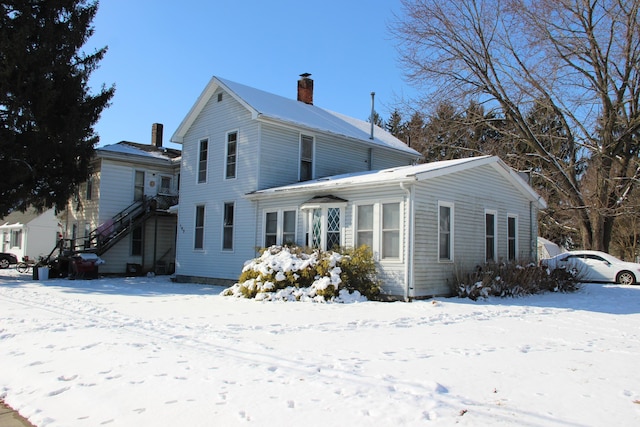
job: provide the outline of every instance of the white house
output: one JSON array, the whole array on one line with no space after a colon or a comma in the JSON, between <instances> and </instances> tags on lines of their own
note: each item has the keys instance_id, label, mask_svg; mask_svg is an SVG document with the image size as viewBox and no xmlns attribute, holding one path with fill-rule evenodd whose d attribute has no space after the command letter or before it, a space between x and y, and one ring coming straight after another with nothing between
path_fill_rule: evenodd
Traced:
<instances>
[{"instance_id":1,"label":"white house","mask_svg":"<svg viewBox=\"0 0 640 427\"><path fill-rule=\"evenodd\" d=\"M173 267L175 256L176 215L169 213L169 207L177 203L180 168L180 151L162 146L162 124L154 124L152 128L152 144L145 144L123 141L97 148L90 179L82 185L76 198L70 201L67 208L60 217L64 230L65 246L73 250L97 252L105 262L100 268L100 273L139 273L151 271L168 273Z\"/></svg>"},{"instance_id":2,"label":"white house","mask_svg":"<svg viewBox=\"0 0 640 427\"><path fill-rule=\"evenodd\" d=\"M327 250L334 244L355 247L365 244L372 248L384 286L382 292L390 298L407 300L451 293L455 275L471 271L489 261L536 260L537 213L546 204L521 177L496 156L483 156L341 175L257 191L246 195L258 208L258 247L290 240ZM292 237L285 237L287 214L298 221L290 227Z\"/></svg>"},{"instance_id":3,"label":"white house","mask_svg":"<svg viewBox=\"0 0 640 427\"><path fill-rule=\"evenodd\" d=\"M384 293L391 298L408 299L451 293L448 286L455 271L473 267L490 259L535 259L536 213L545 204L522 179L496 157L486 157L412 166L421 155L379 127L313 105L313 80L304 74L298 82L298 100L288 99L214 76L173 135L172 141L183 145L176 256L176 280L226 284L237 280L245 261L256 256L259 247L289 242L327 249L334 245L351 246L365 243L372 247L384 282Z\"/></svg>"},{"instance_id":4,"label":"white house","mask_svg":"<svg viewBox=\"0 0 640 427\"><path fill-rule=\"evenodd\" d=\"M25 212L15 211L0 220L0 224L1 252L9 252L17 256L18 260L22 260L25 256L33 260L38 260L39 257L48 255L55 246L58 236L58 220L55 215L54 208L43 212L38 212L34 209L30 209Z\"/></svg>"}]
</instances>

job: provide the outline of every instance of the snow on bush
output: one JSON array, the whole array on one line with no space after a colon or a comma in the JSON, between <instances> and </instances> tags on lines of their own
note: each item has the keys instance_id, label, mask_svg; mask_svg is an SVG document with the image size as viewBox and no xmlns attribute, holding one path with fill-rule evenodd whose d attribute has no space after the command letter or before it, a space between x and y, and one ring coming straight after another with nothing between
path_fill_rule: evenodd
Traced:
<instances>
[{"instance_id":1,"label":"snow on bush","mask_svg":"<svg viewBox=\"0 0 640 427\"><path fill-rule=\"evenodd\" d=\"M256 300L281 301L345 302L364 301L378 293L380 288L370 268L375 269L372 258L368 267L355 268L354 259L359 262L366 259L366 249L352 250L345 254L333 251L322 252L315 250L307 253L299 247L279 246L272 246L265 249L259 257L245 263L238 283L223 291L223 295L258 299ZM362 273L366 271L365 277L354 281L354 274ZM362 287L363 280L368 285ZM348 270L344 272L342 266Z\"/></svg>"}]
</instances>

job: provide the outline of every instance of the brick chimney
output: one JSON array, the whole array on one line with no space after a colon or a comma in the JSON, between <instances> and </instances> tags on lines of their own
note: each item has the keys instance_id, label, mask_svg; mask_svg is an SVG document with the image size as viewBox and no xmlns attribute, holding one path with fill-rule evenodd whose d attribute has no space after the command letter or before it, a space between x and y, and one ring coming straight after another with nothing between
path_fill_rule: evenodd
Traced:
<instances>
[{"instance_id":1,"label":"brick chimney","mask_svg":"<svg viewBox=\"0 0 640 427\"><path fill-rule=\"evenodd\" d=\"M303 102L307 104L313 105L313 80L308 77L312 75L308 73L304 73L300 75L301 79L298 80L297 100Z\"/></svg>"},{"instance_id":2,"label":"brick chimney","mask_svg":"<svg viewBox=\"0 0 640 427\"><path fill-rule=\"evenodd\" d=\"M163 125L159 123L154 123L152 126L152 132L151 141L152 145L158 148L162 147L163 141Z\"/></svg>"}]
</instances>

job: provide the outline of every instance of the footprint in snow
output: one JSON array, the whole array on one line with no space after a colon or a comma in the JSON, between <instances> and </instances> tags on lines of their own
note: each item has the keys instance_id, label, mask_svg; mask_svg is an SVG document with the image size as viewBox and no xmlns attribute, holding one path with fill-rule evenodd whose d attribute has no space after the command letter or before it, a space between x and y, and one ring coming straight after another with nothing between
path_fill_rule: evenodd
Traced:
<instances>
[{"instance_id":1,"label":"footprint in snow","mask_svg":"<svg viewBox=\"0 0 640 427\"><path fill-rule=\"evenodd\" d=\"M56 396L70 389L68 388L70 387L65 387L63 388L49 392L48 395L49 397Z\"/></svg>"}]
</instances>

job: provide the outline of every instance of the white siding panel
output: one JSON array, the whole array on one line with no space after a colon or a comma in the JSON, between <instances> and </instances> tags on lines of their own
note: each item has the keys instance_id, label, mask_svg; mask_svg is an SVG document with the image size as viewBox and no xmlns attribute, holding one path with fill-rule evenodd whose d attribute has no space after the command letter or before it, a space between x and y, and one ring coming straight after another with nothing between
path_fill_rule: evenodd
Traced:
<instances>
[{"instance_id":1,"label":"white siding panel","mask_svg":"<svg viewBox=\"0 0 640 427\"><path fill-rule=\"evenodd\" d=\"M490 166L483 167L429 180L416 184L416 195L415 296L441 295L451 293L451 287L457 274L464 274L473 270L485 262L485 209L497 211L497 240L499 260L505 260L507 256L507 214L518 214L518 237L521 259L529 259L530 225L529 202L511 185ZM454 202L454 262L439 262L438 257L438 201Z\"/></svg>"}]
</instances>

